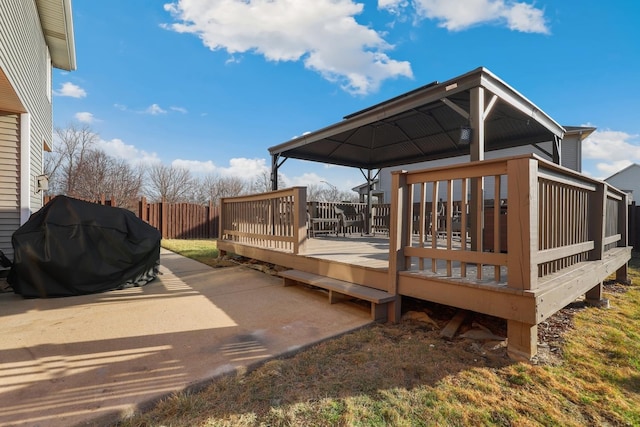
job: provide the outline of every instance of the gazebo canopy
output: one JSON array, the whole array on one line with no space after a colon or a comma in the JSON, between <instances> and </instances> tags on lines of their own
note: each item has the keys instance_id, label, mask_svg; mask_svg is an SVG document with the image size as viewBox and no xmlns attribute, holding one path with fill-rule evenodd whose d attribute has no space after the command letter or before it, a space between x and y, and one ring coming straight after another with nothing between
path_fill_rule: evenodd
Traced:
<instances>
[{"instance_id":1,"label":"gazebo canopy","mask_svg":"<svg viewBox=\"0 0 640 427\"><path fill-rule=\"evenodd\" d=\"M321 129L269 148L272 159L272 185L277 189L277 169L287 158L292 158L371 170L467 154L471 154L471 160L482 160L486 151L550 141L554 141L554 160L560 157L560 142L566 130L530 101L485 68L481 67L442 83L435 82L347 116L341 121ZM470 142L461 142L461 131L463 127L472 129Z\"/></svg>"}]
</instances>

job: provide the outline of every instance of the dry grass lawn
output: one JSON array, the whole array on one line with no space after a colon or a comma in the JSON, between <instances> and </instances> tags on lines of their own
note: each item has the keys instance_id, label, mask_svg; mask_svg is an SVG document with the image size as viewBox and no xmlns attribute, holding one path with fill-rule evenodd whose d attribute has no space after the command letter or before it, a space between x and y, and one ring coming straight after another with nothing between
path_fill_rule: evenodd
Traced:
<instances>
[{"instance_id":1,"label":"dry grass lawn","mask_svg":"<svg viewBox=\"0 0 640 427\"><path fill-rule=\"evenodd\" d=\"M447 342L439 337L439 331L456 312L451 308L420 302L409 304L411 310L425 312L436 324L407 319L399 324L375 325L317 345L288 358L271 360L254 370L220 378L199 392L174 394L151 410L120 422L120 426L349 426L462 426L470 425L529 426L640 425L640 287L609 283L604 293L611 303L610 309L590 308L577 301L540 327L541 357L533 363L517 363L507 359L503 343L496 341L485 342L459 338ZM481 324L500 335L504 333L504 321L474 314L463 327L469 329L471 321ZM640 284L640 254L634 253L630 271L632 280Z\"/></svg>"}]
</instances>

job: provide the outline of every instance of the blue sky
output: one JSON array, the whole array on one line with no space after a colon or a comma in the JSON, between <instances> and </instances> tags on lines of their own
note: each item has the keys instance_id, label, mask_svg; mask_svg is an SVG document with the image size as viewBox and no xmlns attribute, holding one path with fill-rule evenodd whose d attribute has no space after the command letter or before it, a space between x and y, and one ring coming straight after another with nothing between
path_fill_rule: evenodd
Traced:
<instances>
[{"instance_id":1,"label":"blue sky","mask_svg":"<svg viewBox=\"0 0 640 427\"><path fill-rule=\"evenodd\" d=\"M348 0L177 0L171 1L73 0L73 10L78 70L72 72L54 71L54 125L64 127L73 122L89 124L101 137L100 146L108 153L136 163L158 162L188 167L197 175L212 173L250 178L270 168L268 148L341 120L346 115L436 80L444 81L483 65L512 86L562 125L590 125L598 129L583 145L583 172L602 179L633 163L640 163L640 2L629 0L610 2L589 0L537 1L479 0L386 0L359 2ZM364 182L359 170L288 160L281 170L288 186L326 181L345 190Z\"/></svg>"}]
</instances>

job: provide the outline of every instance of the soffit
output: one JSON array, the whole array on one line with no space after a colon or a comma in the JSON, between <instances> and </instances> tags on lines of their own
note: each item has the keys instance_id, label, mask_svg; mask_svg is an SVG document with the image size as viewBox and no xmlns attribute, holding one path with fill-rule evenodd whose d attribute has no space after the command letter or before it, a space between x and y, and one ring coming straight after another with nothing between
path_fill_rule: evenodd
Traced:
<instances>
[{"instance_id":1,"label":"soffit","mask_svg":"<svg viewBox=\"0 0 640 427\"><path fill-rule=\"evenodd\" d=\"M70 71L76 69L75 43L74 36L71 4L71 0L36 0L36 3L43 31L50 53L53 66L57 68Z\"/></svg>"}]
</instances>

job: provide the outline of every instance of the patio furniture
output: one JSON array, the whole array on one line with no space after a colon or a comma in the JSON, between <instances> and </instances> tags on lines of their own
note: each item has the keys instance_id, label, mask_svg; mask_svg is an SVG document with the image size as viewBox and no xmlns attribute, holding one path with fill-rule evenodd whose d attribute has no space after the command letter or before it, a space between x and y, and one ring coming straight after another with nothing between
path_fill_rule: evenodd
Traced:
<instances>
[{"instance_id":1,"label":"patio furniture","mask_svg":"<svg viewBox=\"0 0 640 427\"><path fill-rule=\"evenodd\" d=\"M374 236L378 232L382 232L389 236L390 230L390 214L385 214L387 215L374 216L374 224L372 228Z\"/></svg>"},{"instance_id":2,"label":"patio furniture","mask_svg":"<svg viewBox=\"0 0 640 427\"><path fill-rule=\"evenodd\" d=\"M338 236L338 231L339 219L334 217L335 218L310 217L312 216L307 212L307 218L308 226L307 228L309 237L312 238L319 234L330 234L334 233Z\"/></svg>"},{"instance_id":3,"label":"patio furniture","mask_svg":"<svg viewBox=\"0 0 640 427\"><path fill-rule=\"evenodd\" d=\"M362 237L365 224L365 217L363 212L357 212L353 205L346 204L342 205L336 206L334 208L338 221L338 231L342 231L344 237L346 234L346 229L349 229L350 233L352 232L354 228L360 230L360 234Z\"/></svg>"}]
</instances>

